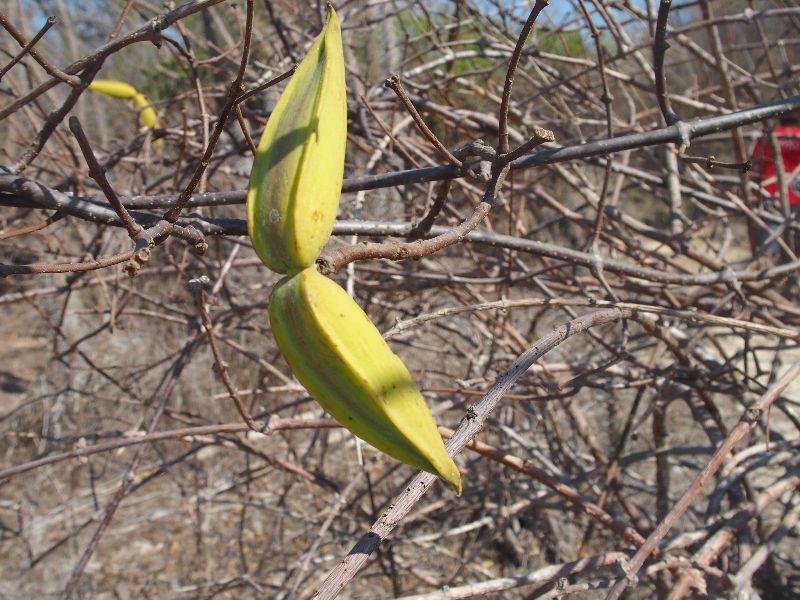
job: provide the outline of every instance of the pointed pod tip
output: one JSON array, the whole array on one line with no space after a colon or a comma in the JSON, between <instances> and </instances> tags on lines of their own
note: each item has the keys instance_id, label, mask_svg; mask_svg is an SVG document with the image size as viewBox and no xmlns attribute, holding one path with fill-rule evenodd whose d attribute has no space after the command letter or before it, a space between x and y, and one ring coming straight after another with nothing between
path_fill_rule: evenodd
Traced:
<instances>
[{"instance_id":1,"label":"pointed pod tip","mask_svg":"<svg viewBox=\"0 0 800 600\"><path fill-rule=\"evenodd\" d=\"M325 29L332 23L336 25L336 28L338 31L341 26L339 23L339 16L336 12L336 8L333 4L333 2L327 2L328 10L325 16Z\"/></svg>"},{"instance_id":2,"label":"pointed pod tip","mask_svg":"<svg viewBox=\"0 0 800 600\"><path fill-rule=\"evenodd\" d=\"M335 8L332 2L329 1L325 3L327 8L326 17L326 25L334 19L338 20L338 16Z\"/></svg>"},{"instance_id":3,"label":"pointed pod tip","mask_svg":"<svg viewBox=\"0 0 800 600\"><path fill-rule=\"evenodd\" d=\"M438 473L439 477L451 485L451 486L456 492L456 496L461 496L462 490L462 482L460 473L455 463L451 460L448 465L446 465Z\"/></svg>"},{"instance_id":4,"label":"pointed pod tip","mask_svg":"<svg viewBox=\"0 0 800 600\"><path fill-rule=\"evenodd\" d=\"M327 2L327 8L326 21L325 26L335 22L337 29L339 26L339 19L335 7L332 2Z\"/></svg>"}]
</instances>

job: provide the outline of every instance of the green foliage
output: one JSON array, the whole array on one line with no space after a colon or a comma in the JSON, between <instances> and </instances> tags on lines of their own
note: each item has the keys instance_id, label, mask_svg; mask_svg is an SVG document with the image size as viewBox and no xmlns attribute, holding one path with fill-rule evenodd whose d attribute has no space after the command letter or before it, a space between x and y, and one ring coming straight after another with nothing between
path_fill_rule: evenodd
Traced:
<instances>
[{"instance_id":1,"label":"green foliage","mask_svg":"<svg viewBox=\"0 0 800 600\"><path fill-rule=\"evenodd\" d=\"M137 76L140 89L154 101L163 98L169 98L178 95L181 90L185 90L185 83L184 72L188 65L179 63L179 59L172 55L166 55L158 63L152 62L146 63L140 66ZM201 77L206 69L202 65L199 69ZM165 76L165 72L174 73L174 77Z\"/></svg>"},{"instance_id":2,"label":"green foliage","mask_svg":"<svg viewBox=\"0 0 800 600\"><path fill-rule=\"evenodd\" d=\"M584 57L587 53L586 47L582 33L576 29L564 32L550 32L540 31L537 42L538 51L570 57Z\"/></svg>"},{"instance_id":3,"label":"green foliage","mask_svg":"<svg viewBox=\"0 0 800 600\"><path fill-rule=\"evenodd\" d=\"M439 37L458 41L457 51L480 51L487 46L485 34L489 26L478 20L470 20L456 28L449 27L452 23L449 16L439 13L423 14L412 7L398 12L395 20L400 34L409 39L429 40L433 27L440 31ZM551 31L546 28L537 27L534 31L533 43L529 41L529 48L548 53L571 57L583 57L587 55L587 45L582 31L577 29L566 31ZM454 75L488 69L497 63L497 59L481 56L457 59L449 72Z\"/></svg>"}]
</instances>

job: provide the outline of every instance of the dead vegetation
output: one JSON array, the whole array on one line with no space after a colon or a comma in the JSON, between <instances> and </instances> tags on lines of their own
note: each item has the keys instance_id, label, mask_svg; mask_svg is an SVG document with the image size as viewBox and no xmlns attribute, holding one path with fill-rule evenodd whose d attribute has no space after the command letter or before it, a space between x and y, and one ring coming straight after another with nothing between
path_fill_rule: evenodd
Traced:
<instances>
[{"instance_id":1,"label":"dead vegetation","mask_svg":"<svg viewBox=\"0 0 800 600\"><path fill-rule=\"evenodd\" d=\"M253 150L285 78L320 28L321 2L194 0L168 10L146 0L81 2L6 0L2 5L0 204L0 417L0 594L5 597L296 598L420 598L690 597L791 598L800 594L800 556L797 552L800 334L800 226L786 193L792 174L782 174L777 198L768 198L747 162L755 139L776 143L773 128L798 110L800 11L792 1L515 2L440 1L340 2L348 68L349 144L339 222L321 263L358 300L416 376L464 475L462 496L374 451L331 423L294 380L272 341L265 305L276 277L260 265L245 235L243 201ZM129 81L153 100L161 126L143 130L131 105L82 90L94 76ZM250 430L224 387L210 348L212 337L246 410L267 433ZM37 41L38 27L50 13L58 16ZM91 152L77 144L83 130Z\"/></svg>"}]
</instances>

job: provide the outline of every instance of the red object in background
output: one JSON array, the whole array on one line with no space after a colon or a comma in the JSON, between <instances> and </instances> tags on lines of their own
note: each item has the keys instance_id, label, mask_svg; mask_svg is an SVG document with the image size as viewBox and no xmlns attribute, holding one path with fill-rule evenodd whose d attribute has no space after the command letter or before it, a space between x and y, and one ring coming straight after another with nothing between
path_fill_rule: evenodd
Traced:
<instances>
[{"instance_id":1,"label":"red object in background","mask_svg":"<svg viewBox=\"0 0 800 600\"><path fill-rule=\"evenodd\" d=\"M780 149L784 169L788 182L789 202L793 205L800 206L800 127L782 125L774 129ZM759 177L762 187L773 197L778 197L778 184L773 160L771 147L767 139L762 138L757 141L753 150L753 162L755 170Z\"/></svg>"}]
</instances>

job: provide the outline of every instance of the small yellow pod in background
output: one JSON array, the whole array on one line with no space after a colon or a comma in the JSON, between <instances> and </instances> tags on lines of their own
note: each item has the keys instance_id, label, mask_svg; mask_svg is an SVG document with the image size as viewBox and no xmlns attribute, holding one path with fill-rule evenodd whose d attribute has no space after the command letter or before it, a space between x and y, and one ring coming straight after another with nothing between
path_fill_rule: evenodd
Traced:
<instances>
[{"instance_id":1,"label":"small yellow pod in background","mask_svg":"<svg viewBox=\"0 0 800 600\"><path fill-rule=\"evenodd\" d=\"M116 80L104 80L94 79L89 85L89 89L101 94L111 97L121 99L132 99L139 93L134 87L127 83Z\"/></svg>"},{"instance_id":2,"label":"small yellow pod in background","mask_svg":"<svg viewBox=\"0 0 800 600\"><path fill-rule=\"evenodd\" d=\"M159 127L159 121L157 113L146 96L138 92L138 90L131 85L125 82L116 80L94 80L89 84L89 89L106 96L118 99L129 100L133 100L134 105L137 110L140 123L149 128ZM160 144L162 140L156 140L154 144Z\"/></svg>"},{"instance_id":3,"label":"small yellow pod in background","mask_svg":"<svg viewBox=\"0 0 800 600\"><path fill-rule=\"evenodd\" d=\"M346 85L340 24L335 11L329 6L326 25L309 50L281 95L268 121L260 141L251 173L247 196L248 231L256 253L268 268L281 274L297 271L313 264L330 235L336 218L342 184L347 130Z\"/></svg>"},{"instance_id":4,"label":"small yellow pod in background","mask_svg":"<svg viewBox=\"0 0 800 600\"><path fill-rule=\"evenodd\" d=\"M147 98L143 94L137 93L133 96L134 104L138 111L140 122L145 126L151 128L159 127L159 122L157 114Z\"/></svg>"}]
</instances>

